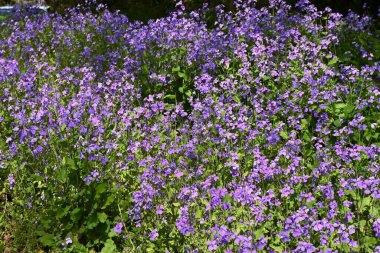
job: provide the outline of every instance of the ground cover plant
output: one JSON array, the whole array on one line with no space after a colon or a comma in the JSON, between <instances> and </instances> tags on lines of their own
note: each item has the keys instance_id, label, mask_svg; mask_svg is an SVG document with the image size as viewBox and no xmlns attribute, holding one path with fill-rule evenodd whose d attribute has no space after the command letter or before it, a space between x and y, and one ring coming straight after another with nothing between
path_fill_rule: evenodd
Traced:
<instances>
[{"instance_id":1,"label":"ground cover plant","mask_svg":"<svg viewBox=\"0 0 380 253\"><path fill-rule=\"evenodd\" d=\"M171 16L146 23L131 22L122 14L110 12L100 4L94 12L84 11L86 7L71 9L66 15L52 14L30 15L27 9L21 8L0 24L0 146L1 250L9 252L300 252L380 252L380 183L379 170L380 140L379 39L370 18L352 13L345 16L327 9L318 10L306 0L299 1L293 8L280 0L272 0L267 7L256 9L254 1L235 1L235 11L226 13L222 7L216 9L215 21L210 25L207 7L188 14L180 2Z\"/></svg>"},{"instance_id":2,"label":"ground cover plant","mask_svg":"<svg viewBox=\"0 0 380 253\"><path fill-rule=\"evenodd\" d=\"M8 17L5 15L0 15L0 21L2 21L6 19Z\"/></svg>"}]
</instances>

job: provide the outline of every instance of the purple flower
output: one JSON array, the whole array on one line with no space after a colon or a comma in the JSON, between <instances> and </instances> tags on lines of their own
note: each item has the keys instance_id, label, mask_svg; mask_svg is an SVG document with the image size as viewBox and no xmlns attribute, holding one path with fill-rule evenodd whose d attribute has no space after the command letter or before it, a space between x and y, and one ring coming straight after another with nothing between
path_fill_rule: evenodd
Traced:
<instances>
[{"instance_id":1,"label":"purple flower","mask_svg":"<svg viewBox=\"0 0 380 253\"><path fill-rule=\"evenodd\" d=\"M10 185L10 189L13 189L13 187L15 183L14 175L13 174L9 174L8 179L8 181Z\"/></svg>"},{"instance_id":2,"label":"purple flower","mask_svg":"<svg viewBox=\"0 0 380 253\"><path fill-rule=\"evenodd\" d=\"M312 253L317 251L317 247L316 249L311 243L301 241L298 243L298 247L297 247L294 252L299 252Z\"/></svg>"},{"instance_id":3,"label":"purple flower","mask_svg":"<svg viewBox=\"0 0 380 253\"><path fill-rule=\"evenodd\" d=\"M117 224L114 228L114 232L118 234L120 234L122 231L123 225L124 224L120 222L120 223Z\"/></svg>"},{"instance_id":4,"label":"purple flower","mask_svg":"<svg viewBox=\"0 0 380 253\"><path fill-rule=\"evenodd\" d=\"M156 239L159 235L158 231L159 230L155 229L150 233L149 237L150 235L150 240L152 241L156 240Z\"/></svg>"},{"instance_id":5,"label":"purple flower","mask_svg":"<svg viewBox=\"0 0 380 253\"><path fill-rule=\"evenodd\" d=\"M164 210L162 205L158 206L156 210L156 214L159 215L163 214Z\"/></svg>"},{"instance_id":6,"label":"purple flower","mask_svg":"<svg viewBox=\"0 0 380 253\"><path fill-rule=\"evenodd\" d=\"M377 219L373 224L373 228L375 232L376 237L380 237L380 219Z\"/></svg>"},{"instance_id":7,"label":"purple flower","mask_svg":"<svg viewBox=\"0 0 380 253\"><path fill-rule=\"evenodd\" d=\"M176 224L176 226L179 231L182 235L193 234L195 233L195 231L191 222L190 219L188 211L188 206L185 206L180 209L181 217L177 219Z\"/></svg>"},{"instance_id":8,"label":"purple flower","mask_svg":"<svg viewBox=\"0 0 380 253\"><path fill-rule=\"evenodd\" d=\"M73 242L71 238L69 237L68 237L64 240L66 241L60 244L65 248L70 244L74 243Z\"/></svg>"},{"instance_id":9,"label":"purple flower","mask_svg":"<svg viewBox=\"0 0 380 253\"><path fill-rule=\"evenodd\" d=\"M211 251L216 251L218 247L218 245L216 241L214 240L212 241L207 241L206 243L208 246L208 250Z\"/></svg>"},{"instance_id":10,"label":"purple flower","mask_svg":"<svg viewBox=\"0 0 380 253\"><path fill-rule=\"evenodd\" d=\"M295 192L294 191L294 190L289 187L289 185L287 185L282 189L280 190L281 196L281 197L285 198L283 197L287 197Z\"/></svg>"}]
</instances>

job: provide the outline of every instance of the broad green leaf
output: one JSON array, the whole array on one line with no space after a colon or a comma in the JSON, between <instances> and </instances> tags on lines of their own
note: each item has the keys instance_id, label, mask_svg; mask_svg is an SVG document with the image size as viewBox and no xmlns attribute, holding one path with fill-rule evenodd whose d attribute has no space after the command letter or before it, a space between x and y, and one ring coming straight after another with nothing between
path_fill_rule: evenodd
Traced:
<instances>
[{"instance_id":1,"label":"broad green leaf","mask_svg":"<svg viewBox=\"0 0 380 253\"><path fill-rule=\"evenodd\" d=\"M188 80L188 77L186 73L184 72L180 72L179 71L178 76L182 78L186 81Z\"/></svg>"},{"instance_id":2,"label":"broad green leaf","mask_svg":"<svg viewBox=\"0 0 380 253\"><path fill-rule=\"evenodd\" d=\"M111 239L107 239L106 243L105 243L103 248L100 253L114 253L116 250L116 246L113 240Z\"/></svg>"},{"instance_id":3,"label":"broad green leaf","mask_svg":"<svg viewBox=\"0 0 380 253\"><path fill-rule=\"evenodd\" d=\"M254 231L255 236L257 239L264 235L267 231L268 233L268 230L264 228L259 229Z\"/></svg>"},{"instance_id":4,"label":"broad green leaf","mask_svg":"<svg viewBox=\"0 0 380 253\"><path fill-rule=\"evenodd\" d=\"M284 131L281 131L279 134L283 139L288 140L289 138L288 134Z\"/></svg>"},{"instance_id":5,"label":"broad green leaf","mask_svg":"<svg viewBox=\"0 0 380 253\"><path fill-rule=\"evenodd\" d=\"M87 220L87 227L88 229L92 229L96 227L99 223L98 217L97 217L96 213L93 213L92 216L91 214Z\"/></svg>"},{"instance_id":6,"label":"broad green leaf","mask_svg":"<svg viewBox=\"0 0 380 253\"><path fill-rule=\"evenodd\" d=\"M75 208L71 213L71 219L74 223L77 222L81 219L83 211L81 208Z\"/></svg>"},{"instance_id":7,"label":"broad green leaf","mask_svg":"<svg viewBox=\"0 0 380 253\"><path fill-rule=\"evenodd\" d=\"M75 169L76 167L75 161L74 160L70 158L66 158L66 164L69 165L70 168Z\"/></svg>"},{"instance_id":8,"label":"broad green leaf","mask_svg":"<svg viewBox=\"0 0 380 253\"><path fill-rule=\"evenodd\" d=\"M367 222L366 220L360 220L359 223L359 228L361 232L364 232L364 229Z\"/></svg>"},{"instance_id":9,"label":"broad green leaf","mask_svg":"<svg viewBox=\"0 0 380 253\"><path fill-rule=\"evenodd\" d=\"M303 129L307 128L309 123L308 120L304 119L301 119L301 125L302 129Z\"/></svg>"},{"instance_id":10,"label":"broad green leaf","mask_svg":"<svg viewBox=\"0 0 380 253\"><path fill-rule=\"evenodd\" d=\"M112 228L108 234L108 237L111 238L117 236L116 232L115 232Z\"/></svg>"},{"instance_id":11,"label":"broad green leaf","mask_svg":"<svg viewBox=\"0 0 380 253\"><path fill-rule=\"evenodd\" d=\"M371 205L372 199L371 197L366 197L362 199L359 202L359 206L360 210L358 211L363 212L368 209L369 209Z\"/></svg>"},{"instance_id":12,"label":"broad green leaf","mask_svg":"<svg viewBox=\"0 0 380 253\"><path fill-rule=\"evenodd\" d=\"M106 191L107 189L107 182L105 182L98 184L96 187L96 196L97 198L101 196L100 195Z\"/></svg>"},{"instance_id":13,"label":"broad green leaf","mask_svg":"<svg viewBox=\"0 0 380 253\"><path fill-rule=\"evenodd\" d=\"M181 68L179 67L181 66L177 66L177 67L172 68L172 72L179 72Z\"/></svg>"},{"instance_id":14,"label":"broad green leaf","mask_svg":"<svg viewBox=\"0 0 380 253\"><path fill-rule=\"evenodd\" d=\"M336 57L332 58L331 60L329 60L328 64L329 66L333 65L339 61L340 60Z\"/></svg>"},{"instance_id":15,"label":"broad green leaf","mask_svg":"<svg viewBox=\"0 0 380 253\"><path fill-rule=\"evenodd\" d=\"M338 104L334 104L334 106L336 110L340 110L346 107L348 105L344 103L336 103Z\"/></svg>"},{"instance_id":16,"label":"broad green leaf","mask_svg":"<svg viewBox=\"0 0 380 253\"><path fill-rule=\"evenodd\" d=\"M62 218L67 215L70 208L70 206L66 206L66 207L63 208L63 207L58 208L56 215L56 217L60 219L61 218Z\"/></svg>"},{"instance_id":17,"label":"broad green leaf","mask_svg":"<svg viewBox=\"0 0 380 253\"><path fill-rule=\"evenodd\" d=\"M333 122L336 127L340 127L341 125L341 121L338 119L337 119Z\"/></svg>"},{"instance_id":18,"label":"broad green leaf","mask_svg":"<svg viewBox=\"0 0 380 253\"><path fill-rule=\"evenodd\" d=\"M270 246L274 251L275 249L275 253L276 252L282 253L284 250L283 246L276 245L270 244Z\"/></svg>"},{"instance_id":19,"label":"broad green leaf","mask_svg":"<svg viewBox=\"0 0 380 253\"><path fill-rule=\"evenodd\" d=\"M165 94L164 99L176 100L174 99L176 99L176 95L170 94L166 95Z\"/></svg>"},{"instance_id":20,"label":"broad green leaf","mask_svg":"<svg viewBox=\"0 0 380 253\"><path fill-rule=\"evenodd\" d=\"M346 116L350 114L355 108L356 107L352 105L348 105L344 108L344 112Z\"/></svg>"},{"instance_id":21,"label":"broad green leaf","mask_svg":"<svg viewBox=\"0 0 380 253\"><path fill-rule=\"evenodd\" d=\"M227 194L223 197L223 201L225 202L232 203L233 199L229 194Z\"/></svg>"},{"instance_id":22,"label":"broad green leaf","mask_svg":"<svg viewBox=\"0 0 380 253\"><path fill-rule=\"evenodd\" d=\"M103 223L107 221L107 215L103 212L99 213L97 213L97 216L100 222Z\"/></svg>"},{"instance_id":23,"label":"broad green leaf","mask_svg":"<svg viewBox=\"0 0 380 253\"><path fill-rule=\"evenodd\" d=\"M311 140L311 139L308 133L306 132L304 132L302 136L302 139L306 142L310 142Z\"/></svg>"},{"instance_id":24,"label":"broad green leaf","mask_svg":"<svg viewBox=\"0 0 380 253\"><path fill-rule=\"evenodd\" d=\"M365 237L361 239L362 242L364 247L369 247L374 246L378 243L378 239L374 237L365 236Z\"/></svg>"},{"instance_id":25,"label":"broad green leaf","mask_svg":"<svg viewBox=\"0 0 380 253\"><path fill-rule=\"evenodd\" d=\"M59 182L64 183L67 181L68 177L67 168L65 167L60 167L55 171L56 177L56 178Z\"/></svg>"},{"instance_id":26,"label":"broad green leaf","mask_svg":"<svg viewBox=\"0 0 380 253\"><path fill-rule=\"evenodd\" d=\"M49 234L44 234L43 236L39 238L40 243L44 246L54 246L54 245L56 241L55 237L53 236L55 235Z\"/></svg>"},{"instance_id":27,"label":"broad green leaf","mask_svg":"<svg viewBox=\"0 0 380 253\"><path fill-rule=\"evenodd\" d=\"M114 202L115 198L115 195L109 195L106 200L105 204L103 205L101 209L104 209Z\"/></svg>"},{"instance_id":28,"label":"broad green leaf","mask_svg":"<svg viewBox=\"0 0 380 253\"><path fill-rule=\"evenodd\" d=\"M198 209L195 214L195 218L197 218L198 219L202 217L202 211L199 209Z\"/></svg>"}]
</instances>

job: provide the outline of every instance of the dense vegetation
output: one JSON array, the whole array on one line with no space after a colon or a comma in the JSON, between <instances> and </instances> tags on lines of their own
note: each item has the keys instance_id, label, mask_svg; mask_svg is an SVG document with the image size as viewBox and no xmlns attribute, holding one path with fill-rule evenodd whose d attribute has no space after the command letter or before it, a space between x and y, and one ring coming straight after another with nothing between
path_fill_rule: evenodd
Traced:
<instances>
[{"instance_id":1,"label":"dense vegetation","mask_svg":"<svg viewBox=\"0 0 380 253\"><path fill-rule=\"evenodd\" d=\"M235 1L235 12L227 12L222 8L215 8L215 22L210 26L208 7L189 13L180 2L168 17L143 23L130 21L123 15L111 12L99 4L94 13L80 7L72 9L65 15L56 14L32 15L22 8L0 24L0 223L2 240L0 249L9 252L236 252L380 252L380 94L379 85L380 55L379 34L374 28L371 18L350 13L344 16L329 9L319 11L306 0L299 1L293 8L280 0L272 0L267 7L256 8L255 1Z\"/></svg>"},{"instance_id":2,"label":"dense vegetation","mask_svg":"<svg viewBox=\"0 0 380 253\"><path fill-rule=\"evenodd\" d=\"M102 3L107 5L109 9L113 11L120 10L120 12L128 16L129 20L135 20L146 21L150 19L158 18L166 16L173 10L177 0L127 0L123 1L117 0L97 0L98 3ZM376 18L379 10L379 0L333 0L310 0L310 2L316 6L318 10L322 10L327 7L331 8L333 12L338 12L346 15L349 10L362 14L364 13ZM19 3L36 3L43 2L49 6L51 12L57 11L64 14L66 8L72 8L79 4L84 4L92 0L46 0L42 1L36 0L0 0L0 5L13 5ZM182 0L183 3L188 11L192 11L202 7L203 3L207 3L212 10L219 5L223 5L226 11L231 11L235 10L234 0ZM256 7L259 8L269 5L269 0L256 0ZM293 6L297 3L297 0L286 0L287 3Z\"/></svg>"}]
</instances>

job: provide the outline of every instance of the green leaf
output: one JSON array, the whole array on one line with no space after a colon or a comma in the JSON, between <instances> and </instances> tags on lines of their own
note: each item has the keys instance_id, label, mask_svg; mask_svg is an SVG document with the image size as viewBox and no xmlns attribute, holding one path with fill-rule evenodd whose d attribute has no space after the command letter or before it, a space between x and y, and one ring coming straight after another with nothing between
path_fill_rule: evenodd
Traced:
<instances>
[{"instance_id":1,"label":"green leaf","mask_svg":"<svg viewBox=\"0 0 380 253\"><path fill-rule=\"evenodd\" d=\"M288 134L284 131L281 131L279 134L283 139L288 140L289 138Z\"/></svg>"},{"instance_id":2,"label":"green leaf","mask_svg":"<svg viewBox=\"0 0 380 253\"><path fill-rule=\"evenodd\" d=\"M99 196L107 190L107 182L104 182L99 184L96 187L96 196L95 196L96 198L101 197Z\"/></svg>"},{"instance_id":3,"label":"green leaf","mask_svg":"<svg viewBox=\"0 0 380 253\"><path fill-rule=\"evenodd\" d=\"M115 232L112 228L108 234L108 237L111 238L117 236L116 232Z\"/></svg>"},{"instance_id":4,"label":"green leaf","mask_svg":"<svg viewBox=\"0 0 380 253\"><path fill-rule=\"evenodd\" d=\"M229 194L227 194L223 197L223 201L225 202L232 203L233 199Z\"/></svg>"},{"instance_id":5,"label":"green leaf","mask_svg":"<svg viewBox=\"0 0 380 253\"><path fill-rule=\"evenodd\" d=\"M54 246L54 245L56 241L54 235L50 234L46 234L46 233L41 237L39 239L40 243L44 246Z\"/></svg>"},{"instance_id":6,"label":"green leaf","mask_svg":"<svg viewBox=\"0 0 380 253\"><path fill-rule=\"evenodd\" d=\"M266 233L268 231L264 228L263 228L256 230L254 233L256 238L258 239Z\"/></svg>"},{"instance_id":7,"label":"green leaf","mask_svg":"<svg viewBox=\"0 0 380 253\"><path fill-rule=\"evenodd\" d=\"M352 105L348 105L344 108L344 112L347 117L355 108L356 107Z\"/></svg>"},{"instance_id":8,"label":"green leaf","mask_svg":"<svg viewBox=\"0 0 380 253\"><path fill-rule=\"evenodd\" d=\"M94 212L92 215L90 215L87 221L87 227L88 229L92 229L96 227L99 223L99 221L97 216Z\"/></svg>"},{"instance_id":9,"label":"green leaf","mask_svg":"<svg viewBox=\"0 0 380 253\"><path fill-rule=\"evenodd\" d=\"M239 103L241 101L239 96L238 95L234 95L233 97L235 101Z\"/></svg>"},{"instance_id":10,"label":"green leaf","mask_svg":"<svg viewBox=\"0 0 380 253\"><path fill-rule=\"evenodd\" d=\"M41 225L42 225L44 229L48 229L51 228L52 224L52 220L47 218L42 220L41 221Z\"/></svg>"},{"instance_id":11,"label":"green leaf","mask_svg":"<svg viewBox=\"0 0 380 253\"><path fill-rule=\"evenodd\" d=\"M66 123L62 124L61 129L60 127L61 131L64 131L66 128L66 124L64 124Z\"/></svg>"},{"instance_id":12,"label":"green leaf","mask_svg":"<svg viewBox=\"0 0 380 253\"><path fill-rule=\"evenodd\" d=\"M363 246L368 249L368 247L375 246L376 246L376 245L378 241L377 239L373 237L365 236L362 240Z\"/></svg>"},{"instance_id":13,"label":"green leaf","mask_svg":"<svg viewBox=\"0 0 380 253\"><path fill-rule=\"evenodd\" d=\"M116 246L113 240L111 239L107 239L106 243L105 243L103 248L102 249L100 253L112 253L116 252Z\"/></svg>"},{"instance_id":14,"label":"green leaf","mask_svg":"<svg viewBox=\"0 0 380 253\"><path fill-rule=\"evenodd\" d=\"M142 74L146 74L144 75L149 74L149 69L148 65L143 65L141 66Z\"/></svg>"},{"instance_id":15,"label":"green leaf","mask_svg":"<svg viewBox=\"0 0 380 253\"><path fill-rule=\"evenodd\" d=\"M107 221L107 215L103 212L99 213L97 213L97 216L100 222L103 223Z\"/></svg>"},{"instance_id":16,"label":"green leaf","mask_svg":"<svg viewBox=\"0 0 380 253\"><path fill-rule=\"evenodd\" d=\"M353 190L346 190L345 193L346 195L351 196L355 201L357 199L357 195L355 191Z\"/></svg>"},{"instance_id":17,"label":"green leaf","mask_svg":"<svg viewBox=\"0 0 380 253\"><path fill-rule=\"evenodd\" d=\"M61 207L62 208L58 208L56 215L57 218L59 219L65 217L67 215L70 208L70 206L67 206L63 208Z\"/></svg>"},{"instance_id":18,"label":"green leaf","mask_svg":"<svg viewBox=\"0 0 380 253\"><path fill-rule=\"evenodd\" d=\"M361 232L364 232L365 226L367 222L366 220L360 220L359 223L359 228Z\"/></svg>"},{"instance_id":19,"label":"green leaf","mask_svg":"<svg viewBox=\"0 0 380 253\"><path fill-rule=\"evenodd\" d=\"M79 221L81 219L83 211L81 208L75 208L71 213L71 220L75 223Z\"/></svg>"},{"instance_id":20,"label":"green leaf","mask_svg":"<svg viewBox=\"0 0 380 253\"><path fill-rule=\"evenodd\" d=\"M338 103L334 105L336 112L338 109L338 112L342 109L346 107L348 105L344 103Z\"/></svg>"},{"instance_id":21,"label":"green leaf","mask_svg":"<svg viewBox=\"0 0 380 253\"><path fill-rule=\"evenodd\" d=\"M306 132L304 132L302 136L302 139L306 142L310 142L311 140L311 139L308 133Z\"/></svg>"},{"instance_id":22,"label":"green leaf","mask_svg":"<svg viewBox=\"0 0 380 253\"><path fill-rule=\"evenodd\" d=\"M307 202L306 205L308 208L312 208L315 204L317 201L315 200L309 202Z\"/></svg>"},{"instance_id":23,"label":"green leaf","mask_svg":"<svg viewBox=\"0 0 380 253\"><path fill-rule=\"evenodd\" d=\"M338 119L337 119L333 122L336 127L340 127L341 125L341 121Z\"/></svg>"},{"instance_id":24,"label":"green leaf","mask_svg":"<svg viewBox=\"0 0 380 253\"><path fill-rule=\"evenodd\" d=\"M379 218L380 216L380 211L378 207L377 209L374 205L371 209L370 207L369 213L370 215L376 218Z\"/></svg>"},{"instance_id":25,"label":"green leaf","mask_svg":"<svg viewBox=\"0 0 380 253\"><path fill-rule=\"evenodd\" d=\"M200 219L202 216L202 211L199 209L198 209L195 214L195 218Z\"/></svg>"},{"instance_id":26,"label":"green leaf","mask_svg":"<svg viewBox=\"0 0 380 253\"><path fill-rule=\"evenodd\" d=\"M180 46L182 47L179 47L180 52L183 53L187 52L187 48L184 46Z\"/></svg>"},{"instance_id":27,"label":"green leaf","mask_svg":"<svg viewBox=\"0 0 380 253\"><path fill-rule=\"evenodd\" d=\"M186 81L188 80L188 77L186 73L184 72L178 72L178 76L182 78Z\"/></svg>"},{"instance_id":28,"label":"green leaf","mask_svg":"<svg viewBox=\"0 0 380 253\"><path fill-rule=\"evenodd\" d=\"M333 65L339 61L340 60L336 57L332 58L331 60L329 60L328 64L329 66Z\"/></svg>"},{"instance_id":29,"label":"green leaf","mask_svg":"<svg viewBox=\"0 0 380 253\"><path fill-rule=\"evenodd\" d=\"M179 72L180 70L180 66L179 66L172 68L172 72Z\"/></svg>"},{"instance_id":30,"label":"green leaf","mask_svg":"<svg viewBox=\"0 0 380 253\"><path fill-rule=\"evenodd\" d=\"M59 182L64 183L67 181L68 176L67 172L67 168L65 167L59 167L55 172L56 176L55 177Z\"/></svg>"},{"instance_id":31,"label":"green leaf","mask_svg":"<svg viewBox=\"0 0 380 253\"><path fill-rule=\"evenodd\" d=\"M270 247L277 252L282 253L284 250L283 246L281 246L270 244Z\"/></svg>"},{"instance_id":32,"label":"green leaf","mask_svg":"<svg viewBox=\"0 0 380 253\"><path fill-rule=\"evenodd\" d=\"M70 158L66 158L66 163L70 168L75 169L76 169L76 165L74 160Z\"/></svg>"},{"instance_id":33,"label":"green leaf","mask_svg":"<svg viewBox=\"0 0 380 253\"><path fill-rule=\"evenodd\" d=\"M301 119L301 125L302 129L303 129L307 128L309 123L308 124L308 120L304 119Z\"/></svg>"},{"instance_id":34,"label":"green leaf","mask_svg":"<svg viewBox=\"0 0 380 253\"><path fill-rule=\"evenodd\" d=\"M153 253L157 251L156 248L155 244L151 242L147 242L148 246L146 249L146 252L149 253Z\"/></svg>"},{"instance_id":35,"label":"green leaf","mask_svg":"<svg viewBox=\"0 0 380 253\"><path fill-rule=\"evenodd\" d=\"M359 211L362 212L363 212L371 207L372 198L370 197L366 197L362 199L361 199L359 203Z\"/></svg>"},{"instance_id":36,"label":"green leaf","mask_svg":"<svg viewBox=\"0 0 380 253\"><path fill-rule=\"evenodd\" d=\"M166 96L165 94L164 99L175 100L176 99L176 95L170 94L167 95Z\"/></svg>"},{"instance_id":37,"label":"green leaf","mask_svg":"<svg viewBox=\"0 0 380 253\"><path fill-rule=\"evenodd\" d=\"M115 195L109 195L106 200L105 204L103 205L101 209L104 209L114 202L115 198Z\"/></svg>"}]
</instances>

